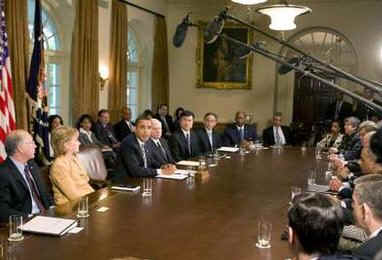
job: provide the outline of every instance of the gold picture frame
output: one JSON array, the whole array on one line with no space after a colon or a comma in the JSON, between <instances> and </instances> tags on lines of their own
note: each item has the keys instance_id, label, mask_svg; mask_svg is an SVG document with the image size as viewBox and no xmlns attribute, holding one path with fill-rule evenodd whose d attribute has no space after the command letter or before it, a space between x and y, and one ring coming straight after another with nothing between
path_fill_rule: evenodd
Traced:
<instances>
[{"instance_id":1,"label":"gold picture frame","mask_svg":"<svg viewBox=\"0 0 382 260\"><path fill-rule=\"evenodd\" d=\"M204 41L204 29L207 24L203 22L199 22L198 40L198 44L196 56L197 70L197 88L204 88L227 89L252 89L252 77L253 55L249 55L249 57L244 59L239 59L233 51L241 46L219 37L213 44L206 44ZM253 33L246 27L237 24L229 23L224 26L222 33L238 40L249 44L253 42Z\"/></svg>"}]
</instances>

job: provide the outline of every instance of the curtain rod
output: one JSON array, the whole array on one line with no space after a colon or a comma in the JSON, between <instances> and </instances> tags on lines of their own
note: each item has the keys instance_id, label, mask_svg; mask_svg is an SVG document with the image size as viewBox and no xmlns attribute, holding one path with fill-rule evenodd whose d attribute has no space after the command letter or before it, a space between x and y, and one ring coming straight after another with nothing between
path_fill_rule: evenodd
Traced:
<instances>
[{"instance_id":1,"label":"curtain rod","mask_svg":"<svg viewBox=\"0 0 382 260\"><path fill-rule=\"evenodd\" d=\"M132 6L136 8L144 11L154 15L157 16L164 18L165 18L165 16L161 14L151 10L137 5L129 2L125 0L118 0L121 2L127 5L128 5Z\"/></svg>"}]
</instances>

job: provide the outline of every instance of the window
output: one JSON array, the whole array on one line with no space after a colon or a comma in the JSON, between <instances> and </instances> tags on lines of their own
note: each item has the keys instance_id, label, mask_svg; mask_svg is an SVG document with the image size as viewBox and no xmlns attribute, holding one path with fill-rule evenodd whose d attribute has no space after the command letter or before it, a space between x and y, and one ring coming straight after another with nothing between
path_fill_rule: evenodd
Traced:
<instances>
[{"instance_id":1,"label":"window","mask_svg":"<svg viewBox=\"0 0 382 260\"><path fill-rule=\"evenodd\" d=\"M57 32L57 28L56 24L53 19L48 13L46 9L42 7L42 18L44 38L44 46L46 58L46 69L47 81L45 82L45 86L48 91L48 104L50 108L49 114L62 114L61 90L62 84L61 79L62 71L62 67L60 63L60 57L59 52L61 49L61 42L59 36ZM35 2L34 0L28 0L28 23L29 35L33 45L34 38L33 37L34 22ZM32 52L32 46L31 49Z\"/></svg>"},{"instance_id":2,"label":"window","mask_svg":"<svg viewBox=\"0 0 382 260\"><path fill-rule=\"evenodd\" d=\"M137 118L138 112L138 96L139 74L139 55L137 47L137 43L136 36L133 30L129 26L128 33L128 53L127 58L128 58L127 93L127 98L128 106L131 110L133 119Z\"/></svg>"}]
</instances>

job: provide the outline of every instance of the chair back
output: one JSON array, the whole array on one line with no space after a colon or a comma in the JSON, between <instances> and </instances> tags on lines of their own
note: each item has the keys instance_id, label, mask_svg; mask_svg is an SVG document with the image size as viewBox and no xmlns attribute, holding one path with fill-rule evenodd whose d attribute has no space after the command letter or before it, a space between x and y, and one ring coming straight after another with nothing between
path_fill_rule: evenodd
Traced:
<instances>
[{"instance_id":1,"label":"chair back","mask_svg":"<svg viewBox=\"0 0 382 260\"><path fill-rule=\"evenodd\" d=\"M76 155L87 172L90 179L90 180L95 181L106 181L107 175L107 171L102 153L99 147L94 145L81 145L79 153Z\"/></svg>"}]
</instances>

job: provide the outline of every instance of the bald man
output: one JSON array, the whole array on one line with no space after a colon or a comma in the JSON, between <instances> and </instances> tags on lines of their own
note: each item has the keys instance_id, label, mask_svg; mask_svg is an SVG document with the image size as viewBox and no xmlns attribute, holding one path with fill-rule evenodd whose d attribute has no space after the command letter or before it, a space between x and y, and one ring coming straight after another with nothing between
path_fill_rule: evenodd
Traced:
<instances>
[{"instance_id":1,"label":"bald man","mask_svg":"<svg viewBox=\"0 0 382 260\"><path fill-rule=\"evenodd\" d=\"M153 158L158 162L159 162L161 166L163 165L170 164L174 164L176 163L171 154L167 141L162 137L163 129L162 124L159 120L154 118L155 119L151 119L152 125L151 137L149 141L147 143L148 148L152 153Z\"/></svg>"},{"instance_id":2,"label":"bald man","mask_svg":"<svg viewBox=\"0 0 382 260\"><path fill-rule=\"evenodd\" d=\"M235 118L235 122L231 125L227 126L224 132L224 144L227 146L238 146L244 141L254 141L257 139L256 128L255 126L251 126L245 123L245 120L246 116L244 112L239 111L238 113L237 111Z\"/></svg>"},{"instance_id":3,"label":"bald man","mask_svg":"<svg viewBox=\"0 0 382 260\"><path fill-rule=\"evenodd\" d=\"M26 217L32 214L41 214L52 205L52 198L47 192L46 188L40 178L39 168L33 160L36 146L31 135L27 132L23 130L15 130L6 137L5 144L5 149L8 156L4 162L0 166L0 222L7 222L10 215L20 215Z\"/></svg>"}]
</instances>

